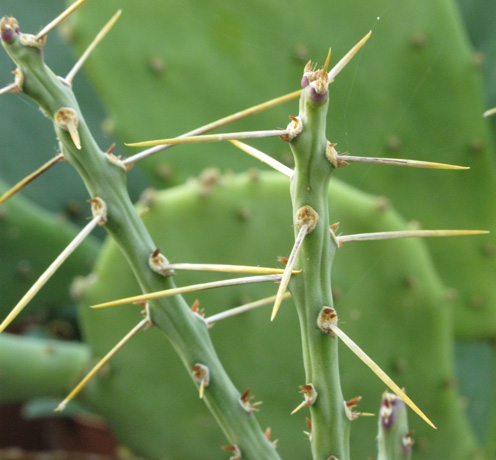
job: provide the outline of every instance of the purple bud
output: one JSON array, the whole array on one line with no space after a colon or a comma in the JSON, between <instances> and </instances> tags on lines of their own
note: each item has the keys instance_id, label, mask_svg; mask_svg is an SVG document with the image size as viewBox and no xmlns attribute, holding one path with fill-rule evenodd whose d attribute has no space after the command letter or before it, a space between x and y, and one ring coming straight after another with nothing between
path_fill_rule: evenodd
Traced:
<instances>
[{"instance_id":1,"label":"purple bud","mask_svg":"<svg viewBox=\"0 0 496 460\"><path fill-rule=\"evenodd\" d=\"M19 25L16 19L12 17L3 17L0 21L0 39L4 42L8 43L12 43L15 39L15 34L19 35L20 33L19 29Z\"/></svg>"},{"instance_id":2,"label":"purple bud","mask_svg":"<svg viewBox=\"0 0 496 460\"><path fill-rule=\"evenodd\" d=\"M9 28L5 28L5 29L1 31L1 40L4 42L9 43L13 42L15 37L15 33L13 29Z\"/></svg>"},{"instance_id":3,"label":"purple bud","mask_svg":"<svg viewBox=\"0 0 496 460\"><path fill-rule=\"evenodd\" d=\"M307 86L308 86L309 82L308 77L304 76L303 75L301 82L301 87L304 88Z\"/></svg>"},{"instance_id":4,"label":"purple bud","mask_svg":"<svg viewBox=\"0 0 496 460\"><path fill-rule=\"evenodd\" d=\"M317 92L315 88L312 87L310 93L310 100L317 103L321 103L326 101L328 97L329 93L330 92L326 91L322 93Z\"/></svg>"},{"instance_id":5,"label":"purple bud","mask_svg":"<svg viewBox=\"0 0 496 460\"><path fill-rule=\"evenodd\" d=\"M390 429L396 420L398 415L398 411L402 409L406 406L402 399L390 394L386 394L382 400L380 414L380 420L382 425L384 429Z\"/></svg>"}]
</instances>

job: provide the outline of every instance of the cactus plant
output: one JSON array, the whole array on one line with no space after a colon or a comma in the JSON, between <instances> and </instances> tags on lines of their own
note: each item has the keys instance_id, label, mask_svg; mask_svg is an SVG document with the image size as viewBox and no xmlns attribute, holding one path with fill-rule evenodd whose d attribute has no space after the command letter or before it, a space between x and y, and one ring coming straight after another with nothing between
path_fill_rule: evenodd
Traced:
<instances>
[{"instance_id":1,"label":"cactus plant","mask_svg":"<svg viewBox=\"0 0 496 460\"><path fill-rule=\"evenodd\" d=\"M304 271L293 276L288 285L296 301L301 321L307 375L303 391L313 417L311 437L314 458L349 458L349 418L340 389L336 356L337 338L347 338L336 324L319 322L322 331L317 328L317 311L333 314L329 275L332 256L336 246L345 240L328 231L327 183L330 174L340 160L332 145L325 140L325 112L327 101L327 80L319 96L306 84L300 107L301 113L285 133L296 130L295 139L289 139L296 157L296 173L292 180L293 216L304 257L293 254L288 263L290 274L292 261ZM93 199L94 223L104 224L126 254L144 291L174 289L168 262L156 249L159 236L150 236L131 206L125 191L123 162L109 151L106 155L97 148L88 131L72 93L56 80L36 56L18 43L19 38L7 31L15 30L14 23L6 21L2 39L25 76L23 91L38 100L52 119L66 158L79 171ZM153 322L168 336L199 389L201 398L205 399L232 444L226 448L237 458L277 458L274 448L257 426L253 413L256 409L248 393L237 392L220 366L197 311L191 312L182 298L175 296L170 299L147 301L145 319L139 321L135 312L129 312L133 335ZM114 426L126 441L152 458L159 458L166 448L150 427L156 426L164 413L155 402L161 398L142 379L138 384L131 375L125 376L132 361L148 375L152 371L142 357L159 348L149 339L160 341L162 337L150 331L135 338L112 362L110 378L102 376L92 382L86 392L87 401L101 412L114 414ZM437 438L425 455L438 459L440 454L463 458L475 450L475 442L456 403L456 394L445 386L442 396L431 390L428 396L438 403L446 435L457 439L449 446L441 446L443 437ZM86 337L96 357L108 349L109 341L131 329L122 312L83 312L82 322ZM447 384L453 371L449 346L452 336L450 319L444 310L435 309L438 321L431 321L437 330L428 336L439 342L438 378L432 380L435 389L442 380ZM140 405L137 399L123 408L124 414L135 411L150 425L139 431L130 429L130 418L114 411L121 398L129 399L129 387L140 387L145 396ZM205 199L210 200L216 174L202 177L195 199L204 200L194 216L204 213ZM229 190L221 210L237 205L236 219L241 223L250 217L250 209L233 200L234 193ZM37 69L45 87L51 87L50 94L55 96L52 103L31 78L33 69ZM110 263L112 274L102 281L105 262L100 264L100 283L109 284L110 278L123 280L114 273L123 265L114 261ZM412 256L404 259L422 263L429 274L426 279L437 279L427 261ZM350 221L360 207L357 199L343 214ZM325 80L324 72L307 69L306 79ZM329 257L320 259L323 268L316 270L315 259L325 245ZM439 303L442 284L436 281L429 292ZM313 185L308 183L305 161L311 164ZM254 187L246 184L240 196L250 196ZM169 206L158 213L174 209L178 215L185 210L181 207ZM355 192L345 188L341 203ZM329 425L336 426L336 415L343 429L329 430ZM185 197L184 191L172 196L180 203ZM328 410L334 406L317 402L334 400L336 410ZM339 187L330 191L333 201L339 194ZM277 207L268 209L270 216L277 217ZM102 318L114 316L116 321L102 323ZM281 280L281 275L272 275L264 280ZM417 277L402 276L413 285ZM309 292L313 309L307 313ZM139 354L131 346L142 343ZM284 220L272 219L277 228ZM312 389L315 378L319 396ZM147 259L158 274L151 273ZM313 218L316 207L320 223ZM262 178L260 184L271 183L269 179ZM331 349L333 359L324 359ZM320 160L315 160L315 152L320 152ZM408 242L397 247L412 247ZM303 122L303 133L297 132ZM393 326L389 334L397 334ZM287 277L280 282L284 288ZM166 382L163 374L158 381ZM36 36L38 43L44 34ZM335 370L329 372L330 362ZM306 230L310 235L303 240ZM320 351L312 348L316 343ZM266 228L267 222L258 227Z\"/></svg>"},{"instance_id":2,"label":"cactus plant","mask_svg":"<svg viewBox=\"0 0 496 460\"><path fill-rule=\"evenodd\" d=\"M380 411L379 425L378 446L379 444L378 460L401 459L410 459L412 447L412 434L408 429L408 425L406 411L406 406L402 400L393 394L386 392L383 396Z\"/></svg>"}]
</instances>

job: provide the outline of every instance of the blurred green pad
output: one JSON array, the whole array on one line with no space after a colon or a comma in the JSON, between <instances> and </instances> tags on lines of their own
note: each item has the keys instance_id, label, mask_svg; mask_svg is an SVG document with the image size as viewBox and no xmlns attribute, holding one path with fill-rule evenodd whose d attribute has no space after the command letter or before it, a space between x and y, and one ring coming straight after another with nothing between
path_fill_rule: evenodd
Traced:
<instances>
[{"instance_id":1,"label":"blurred green pad","mask_svg":"<svg viewBox=\"0 0 496 460\"><path fill-rule=\"evenodd\" d=\"M4 318L37 279L78 233L79 229L62 217L41 209L23 197L17 195L0 206L0 290L2 297L0 312ZM70 285L74 278L88 273L96 257L99 245L96 239L90 235L64 263L59 271L54 275L25 309L23 315L29 315L44 319L51 313L72 302L70 294ZM5 185L0 183L0 196L6 189ZM91 217L91 210L88 204L87 211Z\"/></svg>"},{"instance_id":2,"label":"blurred green pad","mask_svg":"<svg viewBox=\"0 0 496 460\"><path fill-rule=\"evenodd\" d=\"M468 34L473 45L478 54L478 61L484 73L485 79L487 108L496 106L496 31L493 26L496 22L496 4L493 2L488 2L484 0L457 0ZM492 122L493 127L496 127L496 123Z\"/></svg>"},{"instance_id":3,"label":"blurred green pad","mask_svg":"<svg viewBox=\"0 0 496 460\"><path fill-rule=\"evenodd\" d=\"M333 285L341 327L403 387L439 428L436 432L411 413L410 424L420 447L415 454L416 460L465 459L475 450L475 442L456 392L452 351L452 306L446 299L446 290L435 271L422 240L402 240L345 244L336 255ZM149 192L143 205L150 209L144 220L156 243L171 262L244 264L278 266L277 256L289 256L293 242L288 180L273 174L224 176L207 184L198 181L160 193ZM122 441L141 454L151 458L219 458L219 446L226 443L213 419L200 401L188 374L158 329L141 333L113 359L105 373L92 381L84 394L84 400L107 419ZM270 323L270 307L217 323L210 332L221 359L241 392L249 386L253 395L264 402L258 417L263 427L270 426L283 458L310 458L310 448L302 431L306 429L304 410L293 416L288 415L301 401L297 386L305 383L297 316L291 301L285 301L275 321ZM109 240L96 266L98 282L89 288L80 312L84 335L95 357L103 355L140 320L140 307L132 305L96 310L88 309L88 305L137 294L139 289L117 246ZM405 223L382 199L364 194L336 180L330 188L331 215L340 223L342 233L405 229ZM357 410L376 413L384 386L349 350L341 346L344 397L364 396ZM191 304L197 297L208 316L228 308L275 294L277 285L264 284L200 292L186 297ZM352 457L357 458L375 457L376 418L365 418L354 422L352 432ZM223 279L222 274L176 272L177 285Z\"/></svg>"},{"instance_id":4,"label":"blurred green pad","mask_svg":"<svg viewBox=\"0 0 496 460\"><path fill-rule=\"evenodd\" d=\"M340 177L366 191L387 196L406 219L418 222L424 228L468 228L493 230L492 235L481 238L449 239L429 246L442 277L460 299L455 316L458 337L487 337L496 334L496 217L494 212L496 196L494 157L482 95L480 68L476 65L457 11L451 1L411 0L396 2L389 0L339 0L331 3L317 0L289 3L283 1L236 3L225 0L180 2L176 0L146 2L146 6L131 0L86 3L76 17L74 36L80 51L119 7L123 9L122 18L88 63L87 69L110 113L121 141L128 142L175 136L231 113L297 89L304 63L310 58L322 64L331 45L334 63L370 29L373 37L331 86L331 104L328 135L340 151L358 155L415 158L470 166L472 170L457 172L415 170L385 166L355 165L338 172ZM240 171L256 164L254 159L244 157L229 144L212 144L201 146L180 146L142 162L155 184L178 184L210 165ZM287 126L288 116L298 114L295 101L224 130L267 129ZM277 139L252 143L277 158L288 159L288 148ZM128 149L127 155L139 151Z\"/></svg>"}]
</instances>

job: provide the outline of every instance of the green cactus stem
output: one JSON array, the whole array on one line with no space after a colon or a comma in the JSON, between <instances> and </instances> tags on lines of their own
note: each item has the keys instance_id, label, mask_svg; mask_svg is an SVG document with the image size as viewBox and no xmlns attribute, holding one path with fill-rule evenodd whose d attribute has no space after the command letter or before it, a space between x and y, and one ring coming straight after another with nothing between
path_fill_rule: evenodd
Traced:
<instances>
[{"instance_id":1,"label":"green cactus stem","mask_svg":"<svg viewBox=\"0 0 496 460\"><path fill-rule=\"evenodd\" d=\"M409 460L411 457L411 452L413 443L412 434L409 430L407 416L407 408L404 402L400 398L393 394L386 392L383 395L380 409L379 420L378 449L378 460Z\"/></svg>"},{"instance_id":2,"label":"green cactus stem","mask_svg":"<svg viewBox=\"0 0 496 460\"><path fill-rule=\"evenodd\" d=\"M306 70L302 81L303 91L301 96L299 117L293 119L287 131L294 131L294 137L288 139L295 158L295 168L291 183L291 194L296 238L303 227L307 226L307 232L298 254L295 267L302 269L302 273L291 278L289 288L294 299L298 313L302 338L304 363L307 384L312 384L319 396L310 407L312 423L311 443L313 459L325 460L334 455L341 460L350 460L349 441L350 421L347 416L341 387L338 357L338 341L325 334L318 326L319 314L324 306L333 307L331 284L331 266L337 247L329 232L328 188L331 175L335 168L327 157L326 120L328 104L327 69L314 72Z\"/></svg>"},{"instance_id":3,"label":"green cactus stem","mask_svg":"<svg viewBox=\"0 0 496 460\"><path fill-rule=\"evenodd\" d=\"M18 75L22 75L22 92L38 103L47 117L53 120L55 131L65 158L77 171L83 180L92 199L101 200L107 207L107 220L104 227L118 243L135 273L143 292L151 292L174 288L172 277L155 272L149 265L149 257L156 252L156 246L133 206L126 189L126 169L117 157L100 149L89 130L70 85L51 71L44 63L42 53L45 38L22 34L15 19L5 17L0 24L2 44L17 66ZM171 298L153 301L149 304L151 321L162 331L172 344L189 372L198 362L209 369L209 385L204 387L203 399L219 423L230 442L238 448L245 459L279 459L278 454L259 426L253 414L247 414L240 405L240 393L233 384L219 361L210 338L206 323L191 311L185 300L180 295Z\"/></svg>"}]
</instances>

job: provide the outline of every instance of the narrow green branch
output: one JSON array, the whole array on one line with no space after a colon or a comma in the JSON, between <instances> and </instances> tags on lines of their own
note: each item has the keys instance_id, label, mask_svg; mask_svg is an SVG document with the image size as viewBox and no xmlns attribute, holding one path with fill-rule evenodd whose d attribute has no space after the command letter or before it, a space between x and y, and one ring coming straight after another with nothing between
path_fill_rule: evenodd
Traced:
<instances>
[{"instance_id":1,"label":"narrow green branch","mask_svg":"<svg viewBox=\"0 0 496 460\"><path fill-rule=\"evenodd\" d=\"M328 85L313 85L314 81L318 80L320 71L313 74L304 73L308 83L303 92L300 101L300 113L298 117L302 125L302 131L290 143L295 159L295 169L291 184L291 190L296 238L301 227L309 221L313 224L302 245L294 268L302 269L302 273L292 277L289 288L295 301L300 321L306 377L307 384L312 384L319 396L310 407L312 430L311 440L313 459L325 460L334 456L340 460L350 460L349 441L350 420L347 418L340 380L338 356L338 341L324 334L317 325L319 314L323 306L333 306L331 287L331 268L336 246L329 233L328 196L328 185L334 167L326 156L327 143L325 129L328 100L327 93L319 94L314 88L325 86L324 92Z\"/></svg>"},{"instance_id":2,"label":"narrow green branch","mask_svg":"<svg viewBox=\"0 0 496 460\"><path fill-rule=\"evenodd\" d=\"M91 197L98 198L107 205L108 213L105 228L117 242L134 271L143 292L161 291L176 288L172 278L162 276L151 269L148 263L150 255L154 253L156 246L133 206L126 189L126 170L116 159L99 148L88 128L72 90L45 65L37 47L23 44L11 17L1 21L2 43L24 77L23 92L39 104L48 117L54 120L54 128L61 143L64 156L77 171L83 180ZM231 443L239 447L244 459L279 459L278 455L273 445L268 441L253 414L247 415L240 404L241 394L235 387L218 359L209 335L206 323L193 313L184 299L180 296L150 301L150 316L153 323L160 328L178 353L193 380L192 368L200 363L208 368L210 377L209 386L204 388L203 399L215 417Z\"/></svg>"}]
</instances>

